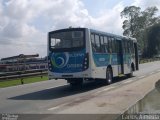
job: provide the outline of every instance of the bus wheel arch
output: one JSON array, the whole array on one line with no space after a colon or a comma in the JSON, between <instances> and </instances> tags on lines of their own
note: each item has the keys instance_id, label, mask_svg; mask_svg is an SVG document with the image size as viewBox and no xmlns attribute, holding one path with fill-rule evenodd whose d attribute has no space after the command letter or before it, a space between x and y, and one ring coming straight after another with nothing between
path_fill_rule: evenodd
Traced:
<instances>
[{"instance_id":1,"label":"bus wheel arch","mask_svg":"<svg viewBox=\"0 0 160 120\"><path fill-rule=\"evenodd\" d=\"M113 81L113 71L111 65L108 65L106 71L106 78L105 83L107 84L111 84Z\"/></svg>"}]
</instances>

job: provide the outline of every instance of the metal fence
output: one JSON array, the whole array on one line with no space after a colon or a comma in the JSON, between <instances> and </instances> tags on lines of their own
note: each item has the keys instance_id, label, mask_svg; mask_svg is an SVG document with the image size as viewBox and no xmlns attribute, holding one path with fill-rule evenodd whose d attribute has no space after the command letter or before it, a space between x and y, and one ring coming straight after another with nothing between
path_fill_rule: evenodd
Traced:
<instances>
[{"instance_id":1,"label":"metal fence","mask_svg":"<svg viewBox=\"0 0 160 120\"><path fill-rule=\"evenodd\" d=\"M0 82L3 81L7 81L16 79L20 79L23 80L23 79L28 77L39 76L44 77L42 76L47 75L48 71L47 73L47 69L33 69L35 70L31 70L21 71L11 72L1 73L0 76Z\"/></svg>"}]
</instances>

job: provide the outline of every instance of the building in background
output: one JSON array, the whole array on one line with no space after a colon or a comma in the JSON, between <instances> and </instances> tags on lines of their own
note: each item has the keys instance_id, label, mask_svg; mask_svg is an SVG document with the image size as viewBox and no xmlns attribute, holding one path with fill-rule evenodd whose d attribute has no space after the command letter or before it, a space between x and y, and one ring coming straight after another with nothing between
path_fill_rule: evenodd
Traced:
<instances>
[{"instance_id":1,"label":"building in background","mask_svg":"<svg viewBox=\"0 0 160 120\"><path fill-rule=\"evenodd\" d=\"M39 56L39 54L29 55L20 54L20 55L10 57L4 58L1 59L0 64L0 72L6 72L21 71L29 70L38 69L46 69L48 68L47 61L47 57L42 58L38 58Z\"/></svg>"}]
</instances>

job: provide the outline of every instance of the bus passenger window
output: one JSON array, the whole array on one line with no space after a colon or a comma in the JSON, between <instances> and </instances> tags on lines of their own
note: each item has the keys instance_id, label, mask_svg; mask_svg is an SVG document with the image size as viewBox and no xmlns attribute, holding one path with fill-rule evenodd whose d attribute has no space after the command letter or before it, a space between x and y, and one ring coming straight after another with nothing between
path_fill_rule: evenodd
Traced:
<instances>
[{"instance_id":1,"label":"bus passenger window","mask_svg":"<svg viewBox=\"0 0 160 120\"><path fill-rule=\"evenodd\" d=\"M108 53L112 53L112 41L110 37L108 37L108 41L109 45L108 49Z\"/></svg>"},{"instance_id":2,"label":"bus passenger window","mask_svg":"<svg viewBox=\"0 0 160 120\"><path fill-rule=\"evenodd\" d=\"M96 47L96 52L98 52L99 54L100 50L100 42L99 35L95 35L95 39Z\"/></svg>"},{"instance_id":3,"label":"bus passenger window","mask_svg":"<svg viewBox=\"0 0 160 120\"><path fill-rule=\"evenodd\" d=\"M127 53L127 44L125 43L127 43L125 39L123 42L124 53Z\"/></svg>"},{"instance_id":4,"label":"bus passenger window","mask_svg":"<svg viewBox=\"0 0 160 120\"><path fill-rule=\"evenodd\" d=\"M129 53L131 53L131 41L132 40L128 41Z\"/></svg>"},{"instance_id":5,"label":"bus passenger window","mask_svg":"<svg viewBox=\"0 0 160 120\"><path fill-rule=\"evenodd\" d=\"M102 35L100 38L101 48L101 52L104 53L105 53L105 48L104 41L104 37Z\"/></svg>"},{"instance_id":6,"label":"bus passenger window","mask_svg":"<svg viewBox=\"0 0 160 120\"><path fill-rule=\"evenodd\" d=\"M115 53L119 53L118 52L117 46L118 48L117 43L117 39L115 39Z\"/></svg>"},{"instance_id":7,"label":"bus passenger window","mask_svg":"<svg viewBox=\"0 0 160 120\"><path fill-rule=\"evenodd\" d=\"M96 52L96 45L95 41L94 34L91 34L91 43L93 52Z\"/></svg>"},{"instance_id":8,"label":"bus passenger window","mask_svg":"<svg viewBox=\"0 0 160 120\"><path fill-rule=\"evenodd\" d=\"M112 42L112 53L115 53L115 42L114 38L111 38Z\"/></svg>"},{"instance_id":9,"label":"bus passenger window","mask_svg":"<svg viewBox=\"0 0 160 120\"><path fill-rule=\"evenodd\" d=\"M104 41L105 53L108 53L109 49L108 44L108 40L106 36L104 37Z\"/></svg>"},{"instance_id":10,"label":"bus passenger window","mask_svg":"<svg viewBox=\"0 0 160 120\"><path fill-rule=\"evenodd\" d=\"M134 44L132 40L132 48L131 46L132 50L132 53L135 53Z\"/></svg>"}]
</instances>

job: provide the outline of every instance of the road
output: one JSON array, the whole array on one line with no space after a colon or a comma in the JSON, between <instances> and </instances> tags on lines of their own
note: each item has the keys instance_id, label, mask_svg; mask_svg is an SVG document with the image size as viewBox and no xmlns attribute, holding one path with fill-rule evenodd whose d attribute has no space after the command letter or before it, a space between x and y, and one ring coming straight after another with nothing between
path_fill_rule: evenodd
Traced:
<instances>
[{"instance_id":1,"label":"road","mask_svg":"<svg viewBox=\"0 0 160 120\"><path fill-rule=\"evenodd\" d=\"M140 65L140 70L135 72L133 78L127 78L123 80L119 80L111 85L106 86L94 83L87 83L83 85L81 89L72 88L67 84L65 80L53 80L36 83L16 86L5 88L0 88L0 113L22 113L26 114L47 113L57 113L56 109L68 103L72 106L72 101L77 100L82 98L86 98L87 101L87 96L91 96L92 94L99 93L104 89L109 92L109 87L112 86L117 86L121 87L126 85L129 84L129 79L141 80L142 78L147 77L158 72L160 72L160 61L156 61L158 62L145 63ZM80 101L78 102L82 102L84 101Z\"/></svg>"}]
</instances>

